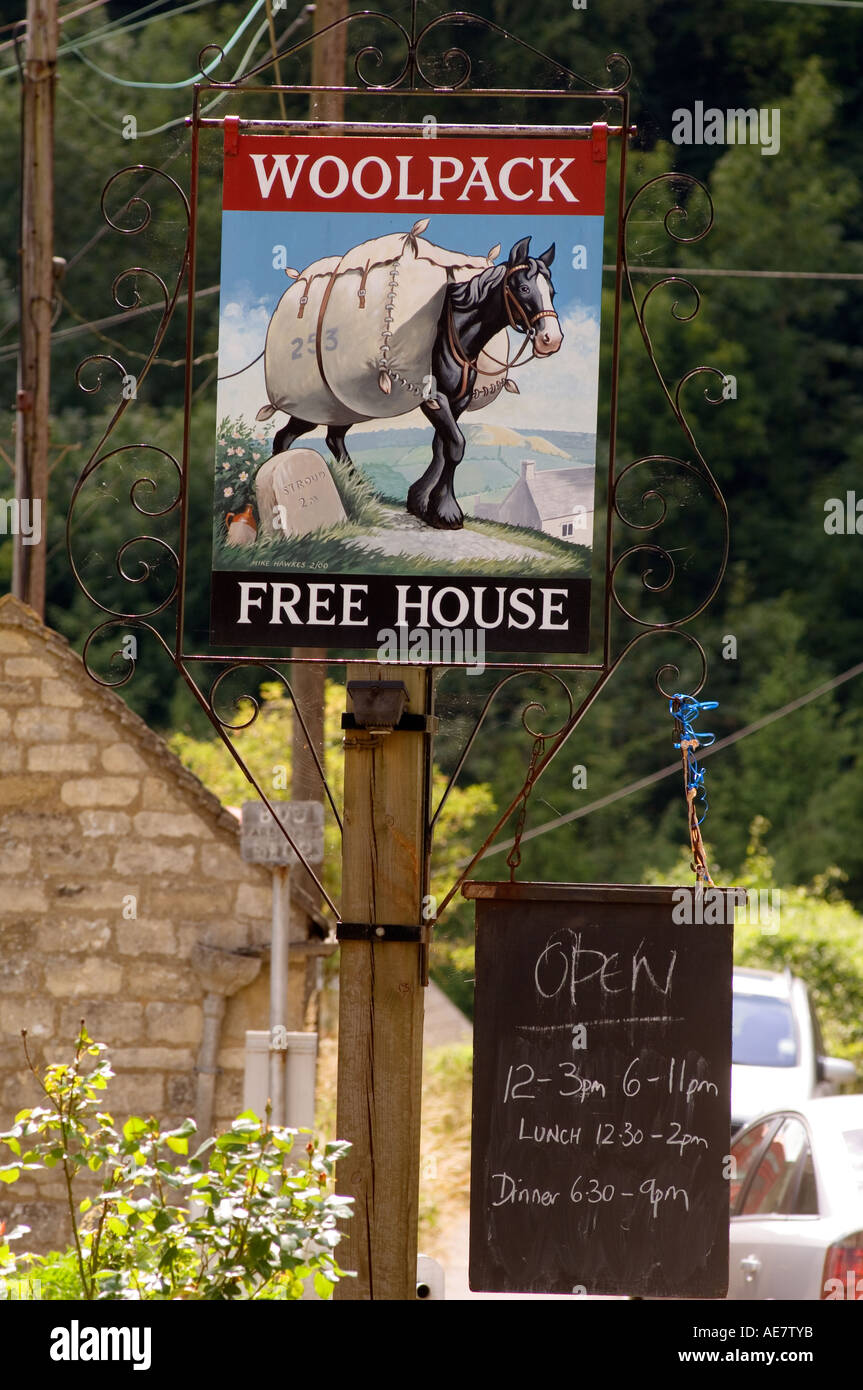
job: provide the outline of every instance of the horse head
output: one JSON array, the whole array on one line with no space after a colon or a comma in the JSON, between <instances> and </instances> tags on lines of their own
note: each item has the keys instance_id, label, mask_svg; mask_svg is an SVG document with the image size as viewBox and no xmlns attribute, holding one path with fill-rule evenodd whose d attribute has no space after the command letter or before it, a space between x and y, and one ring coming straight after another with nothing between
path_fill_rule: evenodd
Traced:
<instances>
[{"instance_id":1,"label":"horse head","mask_svg":"<svg viewBox=\"0 0 863 1390\"><path fill-rule=\"evenodd\" d=\"M537 258L529 255L530 237L526 237L512 247L507 264L504 283L504 296L509 325L532 338L534 355L538 357L549 356L559 350L563 339L557 314L553 307L554 289L550 272L555 252L554 243Z\"/></svg>"}]
</instances>

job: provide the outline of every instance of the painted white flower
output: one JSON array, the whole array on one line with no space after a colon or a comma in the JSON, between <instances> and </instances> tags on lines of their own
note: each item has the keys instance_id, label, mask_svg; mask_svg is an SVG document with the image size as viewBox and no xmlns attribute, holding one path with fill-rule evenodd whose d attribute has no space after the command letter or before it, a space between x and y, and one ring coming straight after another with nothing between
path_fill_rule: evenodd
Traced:
<instances>
[{"instance_id":1,"label":"painted white flower","mask_svg":"<svg viewBox=\"0 0 863 1390\"><path fill-rule=\"evenodd\" d=\"M225 487L222 494L226 497L232 496L234 489L231 487Z\"/></svg>"},{"instance_id":2,"label":"painted white flower","mask_svg":"<svg viewBox=\"0 0 863 1390\"><path fill-rule=\"evenodd\" d=\"M239 474L239 481L245 481L248 479L249 475L247 471L244 471Z\"/></svg>"}]
</instances>

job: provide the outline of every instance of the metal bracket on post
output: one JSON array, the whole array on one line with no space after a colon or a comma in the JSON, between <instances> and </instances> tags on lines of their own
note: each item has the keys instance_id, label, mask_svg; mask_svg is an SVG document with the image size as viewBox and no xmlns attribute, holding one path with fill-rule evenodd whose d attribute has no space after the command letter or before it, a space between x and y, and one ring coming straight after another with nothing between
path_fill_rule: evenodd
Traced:
<instances>
[{"instance_id":1,"label":"metal bracket on post","mask_svg":"<svg viewBox=\"0 0 863 1390\"><path fill-rule=\"evenodd\" d=\"M375 724L368 725L360 723L355 714L343 713L341 717L341 729L348 731L363 731L373 734L381 734L394 732L435 733L438 728L438 720L436 716L430 716L415 714L403 714L395 726L383 726Z\"/></svg>"},{"instance_id":2,"label":"metal bracket on post","mask_svg":"<svg viewBox=\"0 0 863 1390\"><path fill-rule=\"evenodd\" d=\"M237 155L239 150L239 140L240 120L238 116L229 115L224 117L223 129L224 133L224 154L229 155Z\"/></svg>"},{"instance_id":3,"label":"metal bracket on post","mask_svg":"<svg viewBox=\"0 0 863 1390\"><path fill-rule=\"evenodd\" d=\"M607 159L608 125L604 122L594 122L591 128L591 154L593 162L605 163Z\"/></svg>"},{"instance_id":4,"label":"metal bracket on post","mask_svg":"<svg viewBox=\"0 0 863 1390\"><path fill-rule=\"evenodd\" d=\"M430 733L436 732L438 724L436 717L423 714L409 714L404 712L408 699L406 687L402 681L372 680L348 680L347 691L353 703L353 713L343 713L341 720L342 730L361 730L376 734L387 734L395 731Z\"/></svg>"},{"instance_id":5,"label":"metal bracket on post","mask_svg":"<svg viewBox=\"0 0 863 1390\"><path fill-rule=\"evenodd\" d=\"M422 946L431 940L431 923L412 925L373 923L339 922L336 928L337 941L368 941L372 943L395 942L412 942Z\"/></svg>"}]
</instances>

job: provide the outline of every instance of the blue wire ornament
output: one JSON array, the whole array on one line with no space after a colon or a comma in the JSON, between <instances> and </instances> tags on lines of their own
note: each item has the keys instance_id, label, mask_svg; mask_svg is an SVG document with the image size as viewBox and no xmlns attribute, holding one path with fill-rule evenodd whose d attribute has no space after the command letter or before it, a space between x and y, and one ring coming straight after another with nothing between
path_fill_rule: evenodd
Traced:
<instances>
[{"instance_id":1,"label":"blue wire ornament","mask_svg":"<svg viewBox=\"0 0 863 1390\"><path fill-rule=\"evenodd\" d=\"M704 782L704 770L698 766L696 751L699 747L708 747L714 743L716 735L711 732L698 732L693 725L703 711L719 708L717 701L700 701L693 696L679 693L672 696L669 702L669 710L674 720L674 747L682 752L685 794L687 803L690 837L693 858L692 867L699 882L713 883L707 864L700 827L709 809ZM703 802L702 815L698 816L696 805L697 798Z\"/></svg>"}]
</instances>

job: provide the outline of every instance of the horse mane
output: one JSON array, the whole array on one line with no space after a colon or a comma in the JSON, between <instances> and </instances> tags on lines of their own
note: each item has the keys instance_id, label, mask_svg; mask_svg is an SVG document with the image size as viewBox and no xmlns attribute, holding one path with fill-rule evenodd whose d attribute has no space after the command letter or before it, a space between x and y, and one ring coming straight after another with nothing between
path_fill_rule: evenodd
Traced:
<instances>
[{"instance_id":1,"label":"horse mane","mask_svg":"<svg viewBox=\"0 0 863 1390\"><path fill-rule=\"evenodd\" d=\"M506 265L503 264L489 267L466 281L449 285L448 294L453 309L468 310L476 307L484 301L490 292L497 288L502 283L506 273Z\"/></svg>"}]
</instances>

